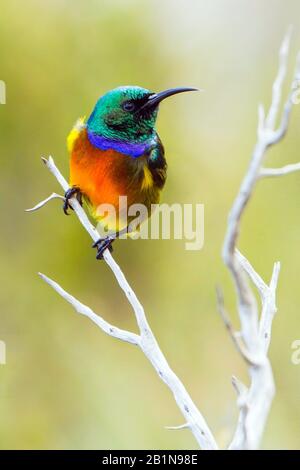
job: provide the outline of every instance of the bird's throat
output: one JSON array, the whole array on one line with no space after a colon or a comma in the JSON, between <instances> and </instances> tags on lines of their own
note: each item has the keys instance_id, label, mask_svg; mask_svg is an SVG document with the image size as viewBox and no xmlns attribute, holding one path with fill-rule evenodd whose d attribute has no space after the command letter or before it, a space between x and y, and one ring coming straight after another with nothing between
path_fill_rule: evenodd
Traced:
<instances>
[{"instance_id":1,"label":"bird's throat","mask_svg":"<svg viewBox=\"0 0 300 470\"><path fill-rule=\"evenodd\" d=\"M95 147L101 150L108 150L112 149L116 151L125 155L131 156L133 158L137 158L143 155L148 151L151 146L151 142L148 141L136 143L132 142L122 141L105 137L88 130L87 132L89 141Z\"/></svg>"}]
</instances>

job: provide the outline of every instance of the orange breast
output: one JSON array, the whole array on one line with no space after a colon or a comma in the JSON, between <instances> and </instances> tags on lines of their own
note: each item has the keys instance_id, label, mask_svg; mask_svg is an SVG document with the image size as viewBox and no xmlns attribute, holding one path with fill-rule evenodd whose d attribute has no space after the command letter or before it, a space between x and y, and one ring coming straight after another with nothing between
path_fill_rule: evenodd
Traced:
<instances>
[{"instance_id":1,"label":"orange breast","mask_svg":"<svg viewBox=\"0 0 300 470\"><path fill-rule=\"evenodd\" d=\"M153 187L145 191L145 173L144 168L147 164L146 157L133 158L112 150L103 151L92 146L88 139L86 129L83 129L74 143L71 153L70 164L70 184L78 187L89 200L95 211L98 206L102 204L112 204L117 210L119 207L119 196L127 196L127 206L136 203L140 203L148 205L158 201L158 193L160 192Z\"/></svg>"},{"instance_id":2,"label":"orange breast","mask_svg":"<svg viewBox=\"0 0 300 470\"><path fill-rule=\"evenodd\" d=\"M70 184L78 186L81 190L89 199L94 206L104 203L117 205L119 195L125 193L127 184L126 165L126 160L131 158L120 154L112 150L102 151L91 145L88 139L86 129L84 129L80 134L74 145L71 155L70 166Z\"/></svg>"}]
</instances>

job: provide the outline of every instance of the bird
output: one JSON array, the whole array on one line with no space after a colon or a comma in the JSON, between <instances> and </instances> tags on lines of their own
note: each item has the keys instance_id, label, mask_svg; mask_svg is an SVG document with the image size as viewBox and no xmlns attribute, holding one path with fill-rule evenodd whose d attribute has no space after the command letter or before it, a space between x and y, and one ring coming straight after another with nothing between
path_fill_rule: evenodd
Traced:
<instances>
[{"instance_id":1,"label":"bird","mask_svg":"<svg viewBox=\"0 0 300 470\"><path fill-rule=\"evenodd\" d=\"M112 244L114 240L127 231L131 220L120 207L120 196L127 196L127 208L134 204L143 204L147 210L148 218L151 214L151 208L153 204L158 204L161 192L165 184L167 173L167 165L164 148L156 129L156 122L160 103L167 98L180 93L199 90L192 87L184 87L172 88L156 93L138 86L120 86L107 92L99 98L92 112L88 118L79 118L67 137L67 144L70 160L70 171L69 188L66 192L63 208L66 215L71 207L70 199L75 196L81 204L85 202L91 217L105 227L107 235L101 236L92 246L97 249L97 259L102 259L104 251L108 249L112 252ZM112 206L118 215L111 220L103 215L99 209L103 204Z\"/></svg>"}]
</instances>

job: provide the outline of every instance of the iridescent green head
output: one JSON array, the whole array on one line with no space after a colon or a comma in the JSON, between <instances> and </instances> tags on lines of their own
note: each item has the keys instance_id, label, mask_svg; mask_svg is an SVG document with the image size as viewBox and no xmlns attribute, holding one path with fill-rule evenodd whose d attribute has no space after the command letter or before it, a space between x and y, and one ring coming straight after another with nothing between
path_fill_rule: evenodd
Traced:
<instances>
[{"instance_id":1,"label":"iridescent green head","mask_svg":"<svg viewBox=\"0 0 300 470\"><path fill-rule=\"evenodd\" d=\"M108 92L99 99L94 109L87 122L87 129L90 134L101 137L122 142L135 143L142 143L152 139L154 133L154 129L158 111L158 106L161 101L167 97L181 92L197 90L194 88L176 88L167 90L157 94L152 92L147 89L136 86L123 86L114 89Z\"/></svg>"}]
</instances>

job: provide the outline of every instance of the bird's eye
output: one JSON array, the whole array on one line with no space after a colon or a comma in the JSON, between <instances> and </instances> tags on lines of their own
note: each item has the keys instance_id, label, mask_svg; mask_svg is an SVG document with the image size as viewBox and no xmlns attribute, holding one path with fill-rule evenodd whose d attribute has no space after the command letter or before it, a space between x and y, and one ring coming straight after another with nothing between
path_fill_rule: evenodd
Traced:
<instances>
[{"instance_id":1,"label":"bird's eye","mask_svg":"<svg viewBox=\"0 0 300 470\"><path fill-rule=\"evenodd\" d=\"M128 112L131 112L135 110L135 104L131 101L125 101L122 106L123 109Z\"/></svg>"}]
</instances>

